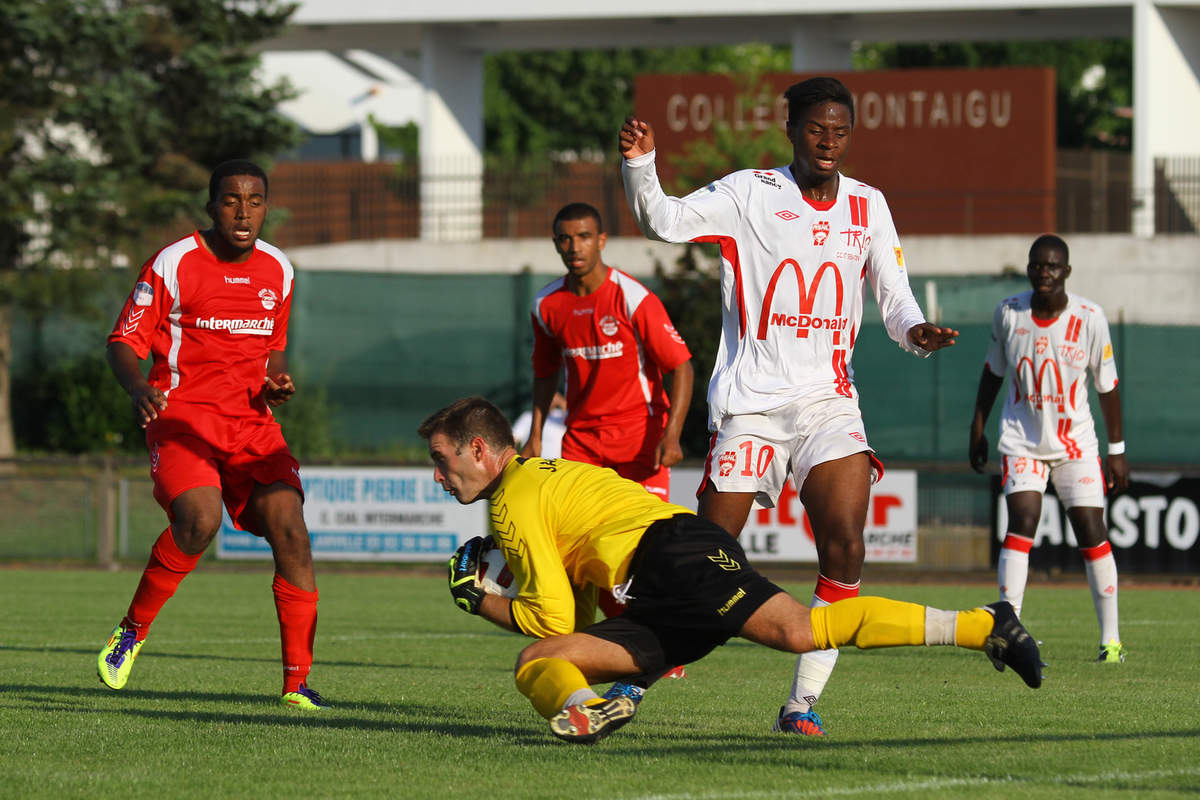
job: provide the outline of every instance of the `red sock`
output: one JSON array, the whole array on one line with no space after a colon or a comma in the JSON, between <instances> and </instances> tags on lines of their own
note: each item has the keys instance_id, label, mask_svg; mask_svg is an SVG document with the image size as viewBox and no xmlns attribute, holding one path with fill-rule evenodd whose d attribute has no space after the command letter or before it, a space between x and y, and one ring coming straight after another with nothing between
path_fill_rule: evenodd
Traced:
<instances>
[{"instance_id":1,"label":"red sock","mask_svg":"<svg viewBox=\"0 0 1200 800\"><path fill-rule=\"evenodd\" d=\"M181 581L194 569L203 554L190 555L183 553L176 544L169 525L157 539L151 550L149 560L122 624L136 629L138 641L144 639L150 626L166 601L172 597Z\"/></svg>"},{"instance_id":2,"label":"red sock","mask_svg":"<svg viewBox=\"0 0 1200 800\"><path fill-rule=\"evenodd\" d=\"M280 628L284 681L283 694L296 691L305 680L311 668L317 616L318 591L302 591L276 573L272 585Z\"/></svg>"},{"instance_id":3,"label":"red sock","mask_svg":"<svg viewBox=\"0 0 1200 800\"><path fill-rule=\"evenodd\" d=\"M819 573L817 583L814 592L814 598L818 598L828 604L844 599L858 597L859 595L861 581L849 584L833 580Z\"/></svg>"}]
</instances>

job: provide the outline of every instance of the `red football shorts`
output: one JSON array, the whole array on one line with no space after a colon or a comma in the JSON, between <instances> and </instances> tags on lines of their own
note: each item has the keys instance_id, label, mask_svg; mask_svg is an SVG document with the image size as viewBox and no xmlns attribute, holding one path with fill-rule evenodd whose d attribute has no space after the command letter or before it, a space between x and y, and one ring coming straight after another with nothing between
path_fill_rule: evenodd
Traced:
<instances>
[{"instance_id":1,"label":"red football shorts","mask_svg":"<svg viewBox=\"0 0 1200 800\"><path fill-rule=\"evenodd\" d=\"M641 484L649 491L664 500L669 500L670 470L666 467L654 468L655 452L660 441L665 423L665 416L661 419L647 419L644 425L619 424L584 428L569 427L562 439L562 458L611 468L623 477Z\"/></svg>"},{"instance_id":2,"label":"red football shorts","mask_svg":"<svg viewBox=\"0 0 1200 800\"><path fill-rule=\"evenodd\" d=\"M189 408L184 416L181 404L171 403L161 417L147 426L146 437L156 500L172 519L171 504L182 492L199 487L218 487L231 519L237 524L257 484L268 485L279 482L292 486L303 495L298 463L290 452L278 423L271 417L250 419L230 418Z\"/></svg>"}]
</instances>

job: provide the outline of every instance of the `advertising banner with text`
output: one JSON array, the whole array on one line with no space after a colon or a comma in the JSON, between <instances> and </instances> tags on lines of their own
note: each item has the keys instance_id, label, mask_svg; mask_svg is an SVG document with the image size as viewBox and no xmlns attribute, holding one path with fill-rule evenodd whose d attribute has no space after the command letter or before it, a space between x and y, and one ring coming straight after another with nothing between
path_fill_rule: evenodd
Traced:
<instances>
[{"instance_id":1,"label":"advertising banner with text","mask_svg":"<svg viewBox=\"0 0 1200 800\"><path fill-rule=\"evenodd\" d=\"M305 493L304 518L310 533L314 560L414 562L418 561L445 562L466 539L486 533L487 503L462 506L435 482L430 467L386 468L302 468L301 477ZM234 559L271 558L271 551L264 539L234 528L226 513L217 540L217 557Z\"/></svg>"},{"instance_id":2,"label":"advertising banner with text","mask_svg":"<svg viewBox=\"0 0 1200 800\"><path fill-rule=\"evenodd\" d=\"M917 557L917 472L904 470L889 470L872 488L864 536L867 562L916 563ZM771 509L754 507L740 537L741 543L752 561L791 561L816 563L817 555L807 514L789 480L776 506ZM696 509L695 492L701 481L702 470L674 468L671 477L671 502Z\"/></svg>"},{"instance_id":3,"label":"advertising banner with text","mask_svg":"<svg viewBox=\"0 0 1200 800\"><path fill-rule=\"evenodd\" d=\"M1186 477L1176 474L1132 473L1128 490L1107 501L1106 520L1112 549L1119 571L1151 573L1200 573L1200 477ZM1030 568L1082 572L1083 566L1073 529L1058 498L1049 490L1043 501L1042 514L1030 558ZM1007 509L998 477L992 480L995 509L991 564L996 564L1001 544L1007 529Z\"/></svg>"}]
</instances>

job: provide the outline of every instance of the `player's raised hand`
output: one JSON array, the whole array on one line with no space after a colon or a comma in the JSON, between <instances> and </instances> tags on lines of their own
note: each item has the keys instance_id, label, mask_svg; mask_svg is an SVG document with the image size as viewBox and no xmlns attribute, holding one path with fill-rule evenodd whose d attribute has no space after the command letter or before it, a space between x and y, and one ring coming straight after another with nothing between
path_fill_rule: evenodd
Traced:
<instances>
[{"instance_id":1,"label":"player's raised hand","mask_svg":"<svg viewBox=\"0 0 1200 800\"><path fill-rule=\"evenodd\" d=\"M935 351L955 344L959 331L949 328L940 327L927 322L914 325L908 332L908 337L911 343L929 352Z\"/></svg>"},{"instance_id":2,"label":"player's raised hand","mask_svg":"<svg viewBox=\"0 0 1200 800\"><path fill-rule=\"evenodd\" d=\"M448 563L449 571L448 579L450 592L456 605L468 613L477 615L485 594L484 590L480 587L478 579L480 560L484 550L485 540L481 537L474 537L462 545L450 559Z\"/></svg>"},{"instance_id":3,"label":"player's raised hand","mask_svg":"<svg viewBox=\"0 0 1200 800\"><path fill-rule=\"evenodd\" d=\"M141 428L146 428L149 423L158 418L158 412L167 408L167 399L164 393L147 382L143 382L130 392L131 402L135 419Z\"/></svg>"},{"instance_id":4,"label":"player's raised hand","mask_svg":"<svg viewBox=\"0 0 1200 800\"><path fill-rule=\"evenodd\" d=\"M650 124L630 115L625 121L619 133L619 150L624 158L629 159L651 152L655 149L655 141L653 129Z\"/></svg>"},{"instance_id":5,"label":"player's raised hand","mask_svg":"<svg viewBox=\"0 0 1200 800\"><path fill-rule=\"evenodd\" d=\"M293 380L288 373L279 373L273 377L269 375L264 378L263 395L266 402L271 407L279 406L289 400L296 390Z\"/></svg>"}]
</instances>

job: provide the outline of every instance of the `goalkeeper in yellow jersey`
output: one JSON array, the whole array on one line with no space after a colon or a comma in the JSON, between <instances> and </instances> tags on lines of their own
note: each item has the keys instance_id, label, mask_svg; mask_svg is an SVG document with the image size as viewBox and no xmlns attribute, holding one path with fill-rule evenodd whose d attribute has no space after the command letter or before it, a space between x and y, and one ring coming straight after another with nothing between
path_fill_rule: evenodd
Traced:
<instances>
[{"instance_id":1,"label":"goalkeeper in yellow jersey","mask_svg":"<svg viewBox=\"0 0 1200 800\"><path fill-rule=\"evenodd\" d=\"M1041 686L1043 665L1038 647L1006 601L967 611L945 611L879 597L857 597L810 610L750 567L740 543L725 531L683 507L666 503L608 469L571 461L518 457L507 418L490 402L476 396L460 400L430 415L417 429L428 442L436 480L462 504L488 499L492 537L503 550L519 593L512 599L484 592L477 579L484 542L479 537L464 544L450 561L450 589L457 605L504 628L540 639L522 650L515 667L515 683L561 740L592 743L632 720L638 704L626 694L602 699L590 685L659 674L677 665L695 662L735 635L791 654L848 645L864 648L909 645L954 645L985 652L999 671L1010 665L1031 688ZM626 613L577 628L577 613L588 620L590 608L577 610L577 597L593 586L627 605Z\"/></svg>"}]
</instances>

